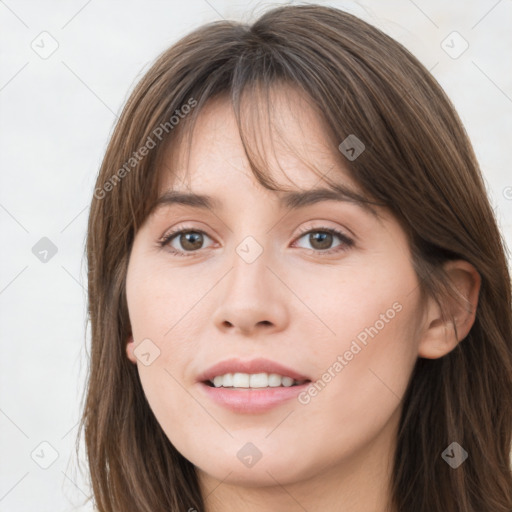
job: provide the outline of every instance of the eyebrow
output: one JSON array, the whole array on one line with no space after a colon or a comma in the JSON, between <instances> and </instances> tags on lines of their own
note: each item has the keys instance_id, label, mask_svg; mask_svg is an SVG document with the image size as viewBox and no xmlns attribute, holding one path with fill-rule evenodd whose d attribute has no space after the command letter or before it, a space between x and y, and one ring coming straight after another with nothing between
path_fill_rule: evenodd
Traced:
<instances>
[{"instance_id":1,"label":"eyebrow","mask_svg":"<svg viewBox=\"0 0 512 512\"><path fill-rule=\"evenodd\" d=\"M371 202L348 188L341 185L336 185L336 189L330 189L324 188L301 191L282 192L282 195L278 199L280 206L288 209L295 210L324 201L334 200L333 201L352 203L360 207L367 212L378 218L379 216L375 209L371 207ZM152 209L155 209L162 206L170 206L176 204L186 205L196 208L218 210L222 209L222 202L218 199L208 195L169 190L157 199Z\"/></svg>"}]
</instances>

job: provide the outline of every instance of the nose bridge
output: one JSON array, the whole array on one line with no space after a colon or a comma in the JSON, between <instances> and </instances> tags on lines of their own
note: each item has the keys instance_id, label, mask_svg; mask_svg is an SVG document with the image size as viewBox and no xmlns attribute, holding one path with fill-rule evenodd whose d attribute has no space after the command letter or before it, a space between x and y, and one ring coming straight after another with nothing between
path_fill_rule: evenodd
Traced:
<instances>
[{"instance_id":1,"label":"nose bridge","mask_svg":"<svg viewBox=\"0 0 512 512\"><path fill-rule=\"evenodd\" d=\"M270 272L266 266L271 263L272 256L268 247L264 248L263 243L258 242L254 236L250 235L244 238L236 247L231 261L232 265L231 275L229 279L230 294L235 294L242 293L243 302L256 302L260 300L262 294L271 295L273 284L269 282L268 275Z\"/></svg>"},{"instance_id":2,"label":"nose bridge","mask_svg":"<svg viewBox=\"0 0 512 512\"><path fill-rule=\"evenodd\" d=\"M258 203L248 202L240 213L236 217L232 225L233 232L232 233L234 242L233 247L234 252L230 261L233 267L231 279L242 280L242 282L248 279L257 281L261 279L262 275L269 272L265 265L272 265L271 260L273 260L271 238L274 233L269 231L268 227L270 220L268 209L261 209Z\"/></svg>"}]
</instances>

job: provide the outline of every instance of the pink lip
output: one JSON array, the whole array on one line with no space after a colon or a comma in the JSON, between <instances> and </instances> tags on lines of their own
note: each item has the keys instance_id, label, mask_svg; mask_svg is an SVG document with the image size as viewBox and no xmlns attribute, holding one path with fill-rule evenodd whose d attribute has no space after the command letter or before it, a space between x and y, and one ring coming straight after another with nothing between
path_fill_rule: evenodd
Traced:
<instances>
[{"instance_id":1,"label":"pink lip","mask_svg":"<svg viewBox=\"0 0 512 512\"><path fill-rule=\"evenodd\" d=\"M288 367L264 358L255 359L248 361L233 358L218 363L201 373L197 379L201 390L210 399L222 406L239 413L259 413L264 412L284 402L294 398L310 384L311 379ZM307 381L303 384L289 387L259 388L236 388L212 387L208 385L208 381L213 380L215 376L224 375L228 373L247 373L251 374L262 373L273 373L292 378L298 382Z\"/></svg>"},{"instance_id":2,"label":"pink lip","mask_svg":"<svg viewBox=\"0 0 512 512\"><path fill-rule=\"evenodd\" d=\"M311 380L309 377L302 375L294 370L285 366L267 359L261 358L245 361L235 358L222 361L214 365L203 372L197 377L198 382L205 382L214 379L215 376L224 375L228 373L247 373L251 374L262 373L273 373L290 377L297 381Z\"/></svg>"},{"instance_id":3,"label":"pink lip","mask_svg":"<svg viewBox=\"0 0 512 512\"><path fill-rule=\"evenodd\" d=\"M199 386L203 393L216 403L237 413L262 413L291 399L296 398L298 394L304 391L310 385L310 381L298 386L253 389L245 388L236 389L219 387L220 388L211 387L200 381Z\"/></svg>"}]
</instances>

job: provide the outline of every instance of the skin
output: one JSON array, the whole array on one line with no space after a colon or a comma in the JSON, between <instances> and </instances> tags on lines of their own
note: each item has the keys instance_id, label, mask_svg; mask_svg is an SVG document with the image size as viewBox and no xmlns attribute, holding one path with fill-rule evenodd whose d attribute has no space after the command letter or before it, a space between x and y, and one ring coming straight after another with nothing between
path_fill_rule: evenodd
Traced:
<instances>
[{"instance_id":1,"label":"skin","mask_svg":"<svg viewBox=\"0 0 512 512\"><path fill-rule=\"evenodd\" d=\"M126 344L127 357L137 366L146 397L159 423L178 451L196 466L208 512L251 511L304 511L385 512L401 402L417 357L441 358L466 336L473 324L480 283L478 272L466 261L452 262L446 267L459 290L473 305L472 313L454 303L449 307L456 320L458 339L451 324L442 320L440 307L432 300L422 303L405 233L391 213L380 209L381 221L354 203L325 201L291 212L278 206L279 193L263 188L251 174L229 103L216 98L201 113L194 134L188 168L179 146L167 160L168 169L163 171L160 193L172 189L212 195L221 201L222 209L206 210L181 205L163 206L150 215L136 235L127 272L127 297L132 333ZM200 390L195 376L215 363L234 356L246 359L264 357L281 362L317 380L349 349L355 337L382 317L395 303L402 307L307 405L294 399L261 414L234 413L212 402ZM274 140L275 156L267 155L272 174L285 188L306 190L321 185L319 177L306 167L301 158L338 177L340 182L360 191L345 169L337 148L327 139L322 121L296 90L282 89L275 91L275 119L300 156ZM206 235L191 257L178 257L156 243L174 227L205 231ZM322 245L299 232L301 227L322 232L325 227L335 228L355 240L352 246L322 257ZM246 236L253 236L264 250L250 265L234 251ZM147 367L133 353L143 339L151 339L161 354ZM263 455L250 469L237 459L237 452L250 441ZM188 240L177 236L171 246L186 253ZM328 249L345 245L334 236ZM263 147L269 147L271 135L264 131Z\"/></svg>"}]
</instances>

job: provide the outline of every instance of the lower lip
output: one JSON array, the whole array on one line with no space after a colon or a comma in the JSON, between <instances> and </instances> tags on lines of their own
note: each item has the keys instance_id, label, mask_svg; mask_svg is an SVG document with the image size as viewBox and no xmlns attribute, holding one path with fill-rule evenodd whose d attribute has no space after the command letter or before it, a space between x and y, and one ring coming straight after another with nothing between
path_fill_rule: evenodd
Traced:
<instances>
[{"instance_id":1,"label":"lower lip","mask_svg":"<svg viewBox=\"0 0 512 512\"><path fill-rule=\"evenodd\" d=\"M242 413L259 413L267 411L291 399L295 398L303 391L307 388L310 382L299 385L286 387L252 388L240 388L236 389L220 387L212 387L200 381L199 385L203 392L216 403L235 412Z\"/></svg>"}]
</instances>

